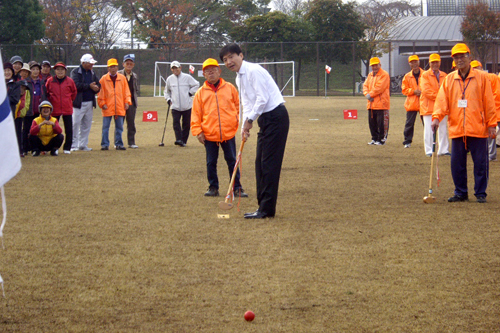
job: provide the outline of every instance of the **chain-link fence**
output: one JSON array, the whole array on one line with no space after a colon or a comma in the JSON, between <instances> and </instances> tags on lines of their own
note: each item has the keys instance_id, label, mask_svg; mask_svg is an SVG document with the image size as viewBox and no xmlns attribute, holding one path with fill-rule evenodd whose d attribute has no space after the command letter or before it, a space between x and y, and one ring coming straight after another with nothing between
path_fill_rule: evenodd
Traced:
<instances>
[{"instance_id":1,"label":"chain-link fence","mask_svg":"<svg viewBox=\"0 0 500 333\"><path fill-rule=\"evenodd\" d=\"M295 61L294 72L295 95L321 96L325 94L332 95L355 95L361 93L363 80L369 72L368 60L366 55L375 50L381 54L382 66L391 75L391 93L400 93L402 75L410 70L407 61L408 55L419 54L422 68L428 69L428 56L432 53L440 53L442 57L441 70L450 73L452 60L449 52L456 41L384 41L379 43L357 42L318 42L282 43L241 43L246 60L255 62ZM134 53L136 65L134 70L139 74L142 96L153 96L153 89L155 78L155 62L169 62L177 60L183 63L201 63L209 57L219 59L220 44L212 44L190 43L191 44L171 44L163 48L135 49L112 49L92 51L79 45L0 45L4 62L9 60L13 55L20 55L25 62L48 60L53 64L57 61L62 61L69 65L79 65L80 56L91 52L98 61L98 65L105 65L108 58L117 58L121 64L124 55ZM498 67L498 45L495 41L488 43L473 43L476 49L489 60L482 65L491 72L496 72ZM268 70L280 85L288 77L279 66L269 66ZM222 76L230 82L234 82L235 74L224 70ZM101 76L106 73L106 68L95 67L96 73ZM325 71L326 64L333 69L328 76ZM190 66L184 66L183 71L187 73ZM195 74L196 78L203 82L203 78ZM483 51L486 45L490 51ZM197 74L201 66L197 66Z\"/></svg>"}]
</instances>

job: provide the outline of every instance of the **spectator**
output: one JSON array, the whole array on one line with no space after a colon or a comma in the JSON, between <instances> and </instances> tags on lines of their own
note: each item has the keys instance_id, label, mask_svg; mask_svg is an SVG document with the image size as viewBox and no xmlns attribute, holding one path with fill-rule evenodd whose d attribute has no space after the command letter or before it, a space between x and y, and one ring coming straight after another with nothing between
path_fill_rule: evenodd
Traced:
<instances>
[{"instance_id":1,"label":"spectator","mask_svg":"<svg viewBox=\"0 0 500 333\"><path fill-rule=\"evenodd\" d=\"M216 59L209 58L204 62L202 67L204 76L206 80L204 84L195 94L193 105L193 110L191 124L192 134L197 137L199 142L204 145L206 152L207 175L209 187L204 196L219 196L219 183L217 173L217 163L219 152L219 146L221 146L224 152L224 156L229 170L229 178L231 179L236 161L236 150L235 135L238 129L239 123L239 99L237 89L230 83L220 78L221 70ZM239 171L237 171L234 186L234 196L249 197L243 190L240 183Z\"/></svg>"},{"instance_id":2,"label":"spectator","mask_svg":"<svg viewBox=\"0 0 500 333\"><path fill-rule=\"evenodd\" d=\"M20 56L16 55L10 59L10 63L12 64L14 70L14 74L13 78L16 82L20 80L19 76L19 72L23 66L23 60Z\"/></svg>"},{"instance_id":3,"label":"spectator","mask_svg":"<svg viewBox=\"0 0 500 333\"><path fill-rule=\"evenodd\" d=\"M9 102L11 111L13 116L15 117L15 110L20 98L20 88L16 83L14 79L14 71L13 66L10 62L3 63L5 81L7 89L7 94L9 98Z\"/></svg>"},{"instance_id":4,"label":"spectator","mask_svg":"<svg viewBox=\"0 0 500 333\"><path fill-rule=\"evenodd\" d=\"M32 149L32 156L39 156L41 151L49 151L52 156L58 156L58 150L62 144L64 137L62 134L62 130L56 118L51 116L53 108L52 104L47 101L42 101L39 106L39 116L33 120L30 130L30 141Z\"/></svg>"},{"instance_id":5,"label":"spectator","mask_svg":"<svg viewBox=\"0 0 500 333\"><path fill-rule=\"evenodd\" d=\"M50 73L51 69L51 63L47 60L43 60L41 66L41 78L46 81L51 75Z\"/></svg>"},{"instance_id":6,"label":"spectator","mask_svg":"<svg viewBox=\"0 0 500 333\"><path fill-rule=\"evenodd\" d=\"M27 63L23 63L23 64L22 68L18 71L19 80L26 80L30 77L31 73L30 67Z\"/></svg>"},{"instance_id":7,"label":"spectator","mask_svg":"<svg viewBox=\"0 0 500 333\"><path fill-rule=\"evenodd\" d=\"M65 140L63 148L63 152L66 154L70 154L71 150L73 134L72 113L73 115L73 102L77 94L77 89L73 80L67 76L67 69L65 63L59 62L54 65L55 76L48 77L46 84L47 94L47 99L53 106L52 116L59 120L62 115L65 132Z\"/></svg>"},{"instance_id":8,"label":"spectator","mask_svg":"<svg viewBox=\"0 0 500 333\"><path fill-rule=\"evenodd\" d=\"M372 139L368 144L371 145L384 145L384 118L385 110L390 110L390 78L388 73L382 69L379 58L375 57L370 59L370 64L372 71L368 76L363 86L363 93L368 100L367 104L369 125Z\"/></svg>"},{"instance_id":9,"label":"spectator","mask_svg":"<svg viewBox=\"0 0 500 333\"><path fill-rule=\"evenodd\" d=\"M73 123L73 135L71 151L75 151L79 150L84 151L90 151L93 149L88 147L88 139L91 128L93 116L93 110L96 106L96 95L100 90L100 86L99 79L93 71L93 67L96 62L91 54L85 54L80 58L81 64L79 67L72 70L71 77L75 83L77 90L77 94L75 99L73 102L73 115L72 119Z\"/></svg>"},{"instance_id":10,"label":"spectator","mask_svg":"<svg viewBox=\"0 0 500 333\"><path fill-rule=\"evenodd\" d=\"M182 73L182 67L178 61L173 61L171 64L171 70L173 74L168 77L166 82L166 86L164 91L164 95L167 102L172 109L173 127L176 138L175 144L181 147L185 147L189 136L191 117L192 98L189 98L195 94L199 87L199 82L190 75ZM182 126L181 123L181 117L182 119Z\"/></svg>"},{"instance_id":11,"label":"spectator","mask_svg":"<svg viewBox=\"0 0 500 333\"><path fill-rule=\"evenodd\" d=\"M414 126L416 118L419 113L421 92L419 82L420 76L423 72L419 66L419 59L417 55L413 55L408 58L409 65L411 69L404 77L402 81L402 93L407 96L404 104L406 111L406 121L404 129L404 140L403 142L404 148L410 148L414 133Z\"/></svg>"},{"instance_id":12,"label":"spectator","mask_svg":"<svg viewBox=\"0 0 500 333\"><path fill-rule=\"evenodd\" d=\"M113 58L108 60L107 64L108 70L108 74L104 75L100 80L101 88L98 95L98 103L102 110L103 120L101 150L109 150L109 131L111 120L114 116L115 122L115 148L118 150L126 150L123 144L122 138L123 126L126 111L131 103L131 97L129 88L125 76L118 73L118 63L116 59Z\"/></svg>"},{"instance_id":13,"label":"spectator","mask_svg":"<svg viewBox=\"0 0 500 333\"><path fill-rule=\"evenodd\" d=\"M26 115L32 113L31 104L32 99L31 96L30 85L24 80L22 80L17 82L20 88L20 98L15 110L15 126L20 152L20 156L23 157L25 156L28 145L27 140L27 136L25 139L24 135L23 125L26 126L25 121Z\"/></svg>"},{"instance_id":14,"label":"spectator","mask_svg":"<svg viewBox=\"0 0 500 333\"><path fill-rule=\"evenodd\" d=\"M117 72L126 77L130 91L131 95L131 99L132 103L126 111L127 135L128 147L134 149L138 148L135 141L135 136L136 132L135 121L139 91L139 82L138 75L132 71L135 65L135 55L133 54L124 55L123 64L124 69Z\"/></svg>"},{"instance_id":15,"label":"spectator","mask_svg":"<svg viewBox=\"0 0 500 333\"><path fill-rule=\"evenodd\" d=\"M421 89L420 102L420 114L423 120L424 126L424 144L425 154L428 156L432 156L433 141L432 120L432 115L437 94L446 76L446 72L440 71L441 59L439 54L430 54L429 61L430 69L424 72L421 76L421 80L420 85ZM438 138L438 155L451 155L449 152L449 143L447 123L448 116L445 116L441 121L439 125Z\"/></svg>"}]
</instances>

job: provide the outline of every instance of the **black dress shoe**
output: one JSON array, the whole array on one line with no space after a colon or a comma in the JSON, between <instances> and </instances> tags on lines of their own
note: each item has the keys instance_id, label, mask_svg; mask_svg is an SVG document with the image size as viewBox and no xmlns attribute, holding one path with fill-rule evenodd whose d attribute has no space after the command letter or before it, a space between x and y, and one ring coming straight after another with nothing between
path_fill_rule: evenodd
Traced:
<instances>
[{"instance_id":1,"label":"black dress shoe","mask_svg":"<svg viewBox=\"0 0 500 333\"><path fill-rule=\"evenodd\" d=\"M459 202L468 201L468 195L460 196L455 194L454 196L449 198L448 201L449 202Z\"/></svg>"},{"instance_id":2,"label":"black dress shoe","mask_svg":"<svg viewBox=\"0 0 500 333\"><path fill-rule=\"evenodd\" d=\"M258 219L271 218L275 216L273 214L272 216L264 212L257 211L257 212L251 214L245 215L244 216L245 219Z\"/></svg>"},{"instance_id":3,"label":"black dress shoe","mask_svg":"<svg viewBox=\"0 0 500 333\"><path fill-rule=\"evenodd\" d=\"M182 140L176 140L174 143L174 144L182 147L183 143Z\"/></svg>"}]
</instances>

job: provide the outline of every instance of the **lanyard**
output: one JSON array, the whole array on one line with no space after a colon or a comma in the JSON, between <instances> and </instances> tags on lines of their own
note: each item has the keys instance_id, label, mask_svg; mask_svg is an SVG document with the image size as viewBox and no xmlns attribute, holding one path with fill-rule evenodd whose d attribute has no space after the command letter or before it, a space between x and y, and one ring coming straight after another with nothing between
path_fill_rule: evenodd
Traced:
<instances>
[{"instance_id":1,"label":"lanyard","mask_svg":"<svg viewBox=\"0 0 500 333\"><path fill-rule=\"evenodd\" d=\"M465 95L466 89L467 89L469 84L471 80L470 76L468 79L470 80L468 81L466 86L463 89L463 91L462 88L461 80L462 81L461 79L460 81L460 87L462 91L462 94L462 99L465 99Z\"/></svg>"}]
</instances>

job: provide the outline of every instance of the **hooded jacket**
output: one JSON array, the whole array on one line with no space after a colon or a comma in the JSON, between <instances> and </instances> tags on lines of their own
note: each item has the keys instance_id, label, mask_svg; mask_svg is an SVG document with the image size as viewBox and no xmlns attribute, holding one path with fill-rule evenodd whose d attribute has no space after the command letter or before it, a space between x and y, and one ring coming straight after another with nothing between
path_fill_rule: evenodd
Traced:
<instances>
[{"instance_id":1,"label":"hooded jacket","mask_svg":"<svg viewBox=\"0 0 500 333\"><path fill-rule=\"evenodd\" d=\"M494 99L487 73L470 68L469 76L463 81L458 71L451 72L445 79L438 93L434 107L432 118L440 121L448 114L448 120L449 138L468 137L488 138L488 128L497 126ZM459 107L458 101L462 99L462 93L467 103L467 107Z\"/></svg>"},{"instance_id":2,"label":"hooded jacket","mask_svg":"<svg viewBox=\"0 0 500 333\"><path fill-rule=\"evenodd\" d=\"M102 111L103 117L115 116L126 116L125 103L131 106L131 95L126 78L121 74L117 73L115 84L108 73L100 78L101 89L98 94L98 104ZM108 109L102 109L105 104Z\"/></svg>"},{"instance_id":3,"label":"hooded jacket","mask_svg":"<svg viewBox=\"0 0 500 333\"><path fill-rule=\"evenodd\" d=\"M419 68L419 81L417 84L417 80L413 73L413 70L405 75L402 81L402 93L407 96L404 105L406 111L419 111L420 105L420 100L419 96L415 95L414 91L420 88L420 83L421 85L420 79L423 73L423 69Z\"/></svg>"},{"instance_id":4,"label":"hooded jacket","mask_svg":"<svg viewBox=\"0 0 500 333\"><path fill-rule=\"evenodd\" d=\"M99 94L90 89L89 85L89 84L85 83L83 73L84 69L81 65L77 68L73 69L71 73L71 77L75 83L77 89L77 93L76 97L73 102L73 107L80 109L82 104L83 98L83 92L89 88L94 95L93 104L94 109L96 106L95 94ZM92 82L94 82L100 87L99 79L92 69L91 71Z\"/></svg>"},{"instance_id":5,"label":"hooded jacket","mask_svg":"<svg viewBox=\"0 0 500 333\"><path fill-rule=\"evenodd\" d=\"M195 136L203 132L207 141L222 142L232 139L236 134L239 124L239 97L237 89L230 83L221 78L218 87L215 87L206 81L194 96L191 118L191 133Z\"/></svg>"},{"instance_id":6,"label":"hooded jacket","mask_svg":"<svg viewBox=\"0 0 500 333\"><path fill-rule=\"evenodd\" d=\"M370 72L363 86L363 93L365 96L370 93L370 97L374 98L373 102L367 101L367 109L378 110L390 110L390 77L388 73L381 68L380 68L377 75L373 75L373 72Z\"/></svg>"},{"instance_id":7,"label":"hooded jacket","mask_svg":"<svg viewBox=\"0 0 500 333\"><path fill-rule=\"evenodd\" d=\"M438 78L430 68L422 74L420 78L421 95L420 96L420 116L428 115L432 115L434 109L434 105L439 89L447 75L444 71L439 71L439 82Z\"/></svg>"},{"instance_id":8,"label":"hooded jacket","mask_svg":"<svg viewBox=\"0 0 500 333\"><path fill-rule=\"evenodd\" d=\"M73 101L76 97L77 93L77 89L75 83L70 77L66 76L60 83L56 76L52 76L47 79L46 85L47 99L53 104L53 109L52 116L57 117L63 115L73 115Z\"/></svg>"}]
</instances>

